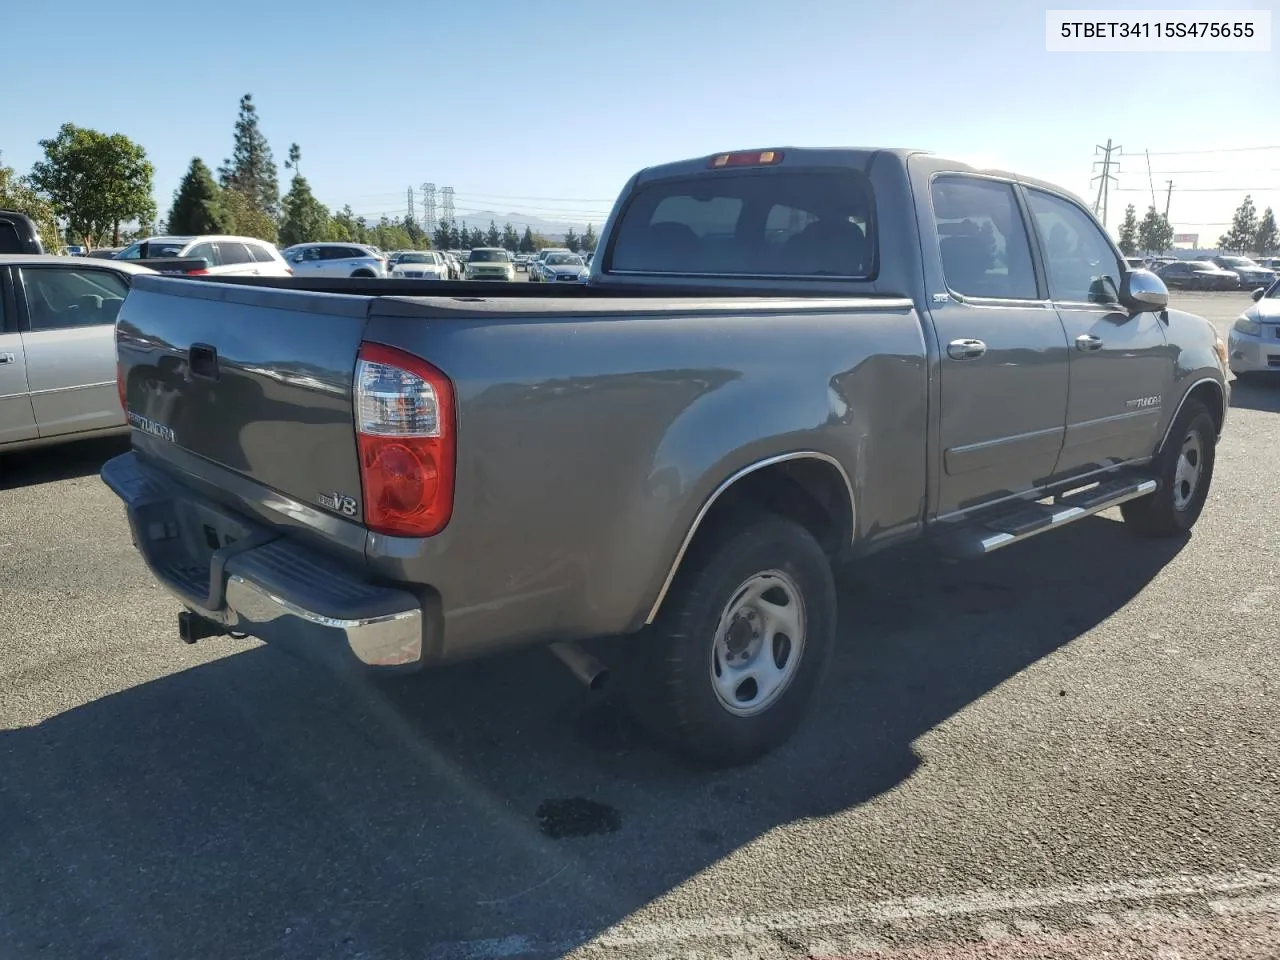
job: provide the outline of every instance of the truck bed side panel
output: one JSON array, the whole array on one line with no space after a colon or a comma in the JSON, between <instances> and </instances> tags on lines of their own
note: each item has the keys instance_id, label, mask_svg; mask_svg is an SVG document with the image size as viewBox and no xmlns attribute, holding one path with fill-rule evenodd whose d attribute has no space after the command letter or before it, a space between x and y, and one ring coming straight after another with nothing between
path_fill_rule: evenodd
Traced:
<instances>
[{"instance_id":1,"label":"truck bed side panel","mask_svg":"<svg viewBox=\"0 0 1280 960\"><path fill-rule=\"evenodd\" d=\"M409 320L403 301L375 305L366 336L424 355L452 378L458 391L458 469L453 519L441 535L423 541L370 536L367 557L373 571L389 579L429 583L439 591L444 609L446 656L477 655L496 642L625 632L643 622L700 507L729 475L748 465L781 453L810 450L828 454L844 465L855 487L858 533L867 543L918 523L924 507L925 351L920 321L909 301L864 299L836 307L743 310L681 316L656 305L651 313L607 318L497 314L490 320Z\"/></svg>"}]
</instances>

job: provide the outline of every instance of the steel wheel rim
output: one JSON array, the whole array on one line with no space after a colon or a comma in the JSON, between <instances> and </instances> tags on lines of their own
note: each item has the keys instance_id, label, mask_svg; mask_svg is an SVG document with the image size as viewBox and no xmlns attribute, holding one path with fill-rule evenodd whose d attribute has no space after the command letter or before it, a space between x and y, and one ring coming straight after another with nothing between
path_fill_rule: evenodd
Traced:
<instances>
[{"instance_id":1,"label":"steel wheel rim","mask_svg":"<svg viewBox=\"0 0 1280 960\"><path fill-rule=\"evenodd\" d=\"M1172 495L1175 509L1181 511L1186 510L1193 500L1198 489L1203 470L1203 449L1198 432L1192 431L1183 440L1175 467Z\"/></svg>"},{"instance_id":2,"label":"steel wheel rim","mask_svg":"<svg viewBox=\"0 0 1280 960\"><path fill-rule=\"evenodd\" d=\"M712 687L722 707L732 714L743 717L754 716L770 708L782 695L794 679L804 652L806 629L806 613L801 591L791 576L779 570L770 570L750 576L735 591L723 611L716 629L709 665Z\"/></svg>"}]
</instances>

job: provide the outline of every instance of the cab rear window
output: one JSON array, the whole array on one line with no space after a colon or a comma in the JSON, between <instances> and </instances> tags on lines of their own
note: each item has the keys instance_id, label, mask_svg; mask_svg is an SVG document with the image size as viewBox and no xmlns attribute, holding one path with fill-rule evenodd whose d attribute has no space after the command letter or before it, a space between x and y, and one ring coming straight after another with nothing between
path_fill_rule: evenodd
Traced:
<instances>
[{"instance_id":1,"label":"cab rear window","mask_svg":"<svg viewBox=\"0 0 1280 960\"><path fill-rule=\"evenodd\" d=\"M608 272L714 276L813 277L869 279L876 263L872 194L866 178L857 171L822 172L769 170L738 173L717 173L653 183L636 191L625 209L615 232Z\"/></svg>"}]
</instances>

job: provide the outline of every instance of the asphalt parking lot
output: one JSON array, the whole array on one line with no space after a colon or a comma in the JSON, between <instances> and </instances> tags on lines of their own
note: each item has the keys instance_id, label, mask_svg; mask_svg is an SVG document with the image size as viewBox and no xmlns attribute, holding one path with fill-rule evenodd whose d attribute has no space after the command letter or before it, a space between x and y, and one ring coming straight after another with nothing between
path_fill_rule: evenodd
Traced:
<instances>
[{"instance_id":1,"label":"asphalt parking lot","mask_svg":"<svg viewBox=\"0 0 1280 960\"><path fill-rule=\"evenodd\" d=\"M532 652L376 683L321 658L225 637L186 647L176 639L177 604L155 584L132 549L122 512L95 472L122 445L94 443L0 459L0 957L240 958L723 957L969 957L1092 956L1264 958L1280 954L1280 398L1279 383L1237 384L1207 510L1185 542L1136 541L1111 512L965 566L946 565L913 553L877 558L843 573L840 652L817 712L798 739L753 768L712 775L683 767L649 744L606 696L591 696L546 652ZM1247 294L1176 294L1174 304L1211 317L1223 333L1248 302ZM539 828L547 822L580 824L589 835L554 838Z\"/></svg>"}]
</instances>

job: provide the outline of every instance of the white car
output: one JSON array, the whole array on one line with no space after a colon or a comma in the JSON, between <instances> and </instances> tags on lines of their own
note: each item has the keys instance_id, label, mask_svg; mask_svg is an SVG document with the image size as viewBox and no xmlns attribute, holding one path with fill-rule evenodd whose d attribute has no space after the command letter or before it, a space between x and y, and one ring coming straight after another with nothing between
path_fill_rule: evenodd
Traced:
<instances>
[{"instance_id":1,"label":"white car","mask_svg":"<svg viewBox=\"0 0 1280 960\"><path fill-rule=\"evenodd\" d=\"M585 283L589 275L589 270L581 256L573 253L552 252L545 257L538 268L538 278L540 282L564 282Z\"/></svg>"},{"instance_id":2,"label":"white car","mask_svg":"<svg viewBox=\"0 0 1280 960\"><path fill-rule=\"evenodd\" d=\"M157 258L183 258L204 259L209 266L202 272L212 275L254 275L284 277L292 275L290 267L273 244L255 238L235 236L206 235L202 236L156 236L135 242L111 258L124 261Z\"/></svg>"},{"instance_id":3,"label":"white car","mask_svg":"<svg viewBox=\"0 0 1280 960\"><path fill-rule=\"evenodd\" d=\"M387 278L386 259L373 248L366 245L341 242L314 242L294 245L283 251L284 257L297 277L334 277Z\"/></svg>"},{"instance_id":4,"label":"white car","mask_svg":"<svg viewBox=\"0 0 1280 960\"><path fill-rule=\"evenodd\" d=\"M1228 360L1231 371L1238 376L1268 372L1280 375L1280 281L1276 281L1264 290L1254 290L1255 303L1235 321L1228 338Z\"/></svg>"},{"instance_id":5,"label":"white car","mask_svg":"<svg viewBox=\"0 0 1280 960\"><path fill-rule=\"evenodd\" d=\"M515 281L515 270L508 251L503 248L476 248L471 251L465 263L465 280L482 280Z\"/></svg>"},{"instance_id":6,"label":"white car","mask_svg":"<svg viewBox=\"0 0 1280 960\"><path fill-rule=\"evenodd\" d=\"M407 251L399 255L391 271L392 278L445 280L449 278L449 266L442 255L433 251Z\"/></svg>"},{"instance_id":7,"label":"white car","mask_svg":"<svg viewBox=\"0 0 1280 960\"><path fill-rule=\"evenodd\" d=\"M542 281L541 272L541 268L545 258L553 254L573 254L568 248L559 248L549 247L537 251L529 262L527 268L529 275L529 281L538 282Z\"/></svg>"}]
</instances>

